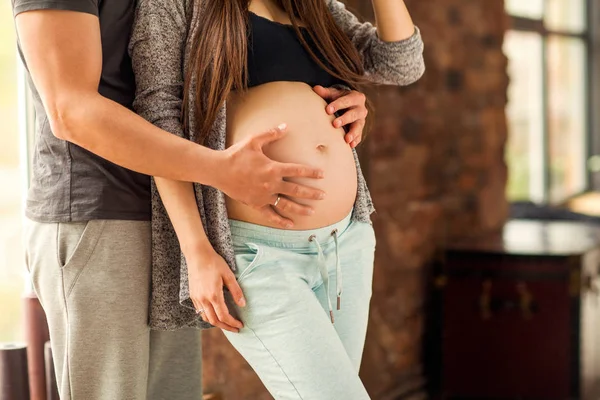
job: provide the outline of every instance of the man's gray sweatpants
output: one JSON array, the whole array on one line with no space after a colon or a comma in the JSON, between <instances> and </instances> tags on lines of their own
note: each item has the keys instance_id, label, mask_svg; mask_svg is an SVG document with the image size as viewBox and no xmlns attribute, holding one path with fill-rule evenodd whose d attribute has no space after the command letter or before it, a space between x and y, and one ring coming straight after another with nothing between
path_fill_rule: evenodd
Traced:
<instances>
[{"instance_id":1,"label":"man's gray sweatpants","mask_svg":"<svg viewBox=\"0 0 600 400\"><path fill-rule=\"evenodd\" d=\"M149 222L113 220L92 220L88 222L66 223L40 223L27 221L26 232L27 263L35 290L47 315L54 361L61 400L176 400L201 399L201 346L199 330L187 329L171 332L150 331L148 324L151 253L151 231Z\"/></svg>"}]
</instances>

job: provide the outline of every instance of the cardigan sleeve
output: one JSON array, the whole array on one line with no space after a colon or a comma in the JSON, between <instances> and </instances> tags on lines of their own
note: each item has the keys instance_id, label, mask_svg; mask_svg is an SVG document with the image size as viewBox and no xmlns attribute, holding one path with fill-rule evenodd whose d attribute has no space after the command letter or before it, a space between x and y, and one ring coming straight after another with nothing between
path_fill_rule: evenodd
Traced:
<instances>
[{"instance_id":1,"label":"cardigan sleeve","mask_svg":"<svg viewBox=\"0 0 600 400\"><path fill-rule=\"evenodd\" d=\"M390 42L383 41L378 36L376 27L368 22L360 22L356 16L347 9L344 4L336 0L327 0L329 8L337 24L346 34L357 49L363 61L366 77L374 83L405 86L417 81L423 74L425 70L423 55L424 45L420 34L420 30L416 27L413 35L405 40Z\"/></svg>"},{"instance_id":2,"label":"cardigan sleeve","mask_svg":"<svg viewBox=\"0 0 600 400\"><path fill-rule=\"evenodd\" d=\"M186 0L140 0L138 5L129 48L136 84L136 92L133 108L140 116L162 129L182 137L184 133L181 117L183 98L183 63L187 33Z\"/></svg>"}]
</instances>

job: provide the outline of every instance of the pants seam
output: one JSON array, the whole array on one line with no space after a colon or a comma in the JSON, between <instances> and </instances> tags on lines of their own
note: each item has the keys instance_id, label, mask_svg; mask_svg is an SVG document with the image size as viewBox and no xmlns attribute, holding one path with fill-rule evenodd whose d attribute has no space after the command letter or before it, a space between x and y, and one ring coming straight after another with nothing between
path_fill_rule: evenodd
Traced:
<instances>
[{"instance_id":1,"label":"pants seam","mask_svg":"<svg viewBox=\"0 0 600 400\"><path fill-rule=\"evenodd\" d=\"M260 343L264 349L271 357L280 369L283 374L290 384L293 387L300 399L300 400L304 400L303 398L294 384L289 377L285 372L283 368L272 353L267 347L257 334L252 328L248 327L247 327L252 333L254 336Z\"/></svg>"},{"instance_id":2,"label":"pants seam","mask_svg":"<svg viewBox=\"0 0 600 400\"><path fill-rule=\"evenodd\" d=\"M62 293L63 301L66 323L66 331L65 356L64 363L66 367L66 372L63 366L62 374L64 379L65 372L67 376L69 398L73 398L73 394L70 369L70 323L68 307L68 301L67 296L65 292L65 288L64 271L60 270L62 286ZM62 381L58 384L62 386ZM61 397L66 394L61 393Z\"/></svg>"}]
</instances>

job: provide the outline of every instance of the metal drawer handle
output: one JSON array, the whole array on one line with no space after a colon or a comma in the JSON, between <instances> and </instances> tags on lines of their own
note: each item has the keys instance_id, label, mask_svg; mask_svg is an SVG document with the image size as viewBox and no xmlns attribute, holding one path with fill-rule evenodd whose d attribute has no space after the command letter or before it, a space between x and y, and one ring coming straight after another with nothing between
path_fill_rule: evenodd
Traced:
<instances>
[{"instance_id":1,"label":"metal drawer handle","mask_svg":"<svg viewBox=\"0 0 600 400\"><path fill-rule=\"evenodd\" d=\"M488 280L483 281L482 286L482 292L480 298L479 304L480 308L480 312L482 320L490 320L492 315L491 310L491 301L492 281L488 279Z\"/></svg>"},{"instance_id":2,"label":"metal drawer handle","mask_svg":"<svg viewBox=\"0 0 600 400\"><path fill-rule=\"evenodd\" d=\"M492 295L492 280L488 279L482 282L482 289L479 301L479 305L480 315L482 320L490 320L494 311L512 310L518 307L521 313L523 319L528 320L532 318L534 311L537 307L532 293L525 282L518 282L516 285L516 290L518 295L518 299L501 299L497 297L495 299Z\"/></svg>"},{"instance_id":3,"label":"metal drawer handle","mask_svg":"<svg viewBox=\"0 0 600 400\"><path fill-rule=\"evenodd\" d=\"M531 319L532 315L533 296L531 292L528 288L525 282L518 282L517 285L517 291L519 295L519 302L522 315L524 319Z\"/></svg>"}]
</instances>

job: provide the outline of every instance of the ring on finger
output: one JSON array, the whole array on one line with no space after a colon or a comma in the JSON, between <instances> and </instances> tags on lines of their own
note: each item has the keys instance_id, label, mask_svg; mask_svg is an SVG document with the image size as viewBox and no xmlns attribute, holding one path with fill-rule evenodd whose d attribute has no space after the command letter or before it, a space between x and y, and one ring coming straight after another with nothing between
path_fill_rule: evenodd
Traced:
<instances>
[{"instance_id":1,"label":"ring on finger","mask_svg":"<svg viewBox=\"0 0 600 400\"><path fill-rule=\"evenodd\" d=\"M277 206L279 203L281 199L281 195L277 195L277 197L273 205L273 207L277 207Z\"/></svg>"}]
</instances>

